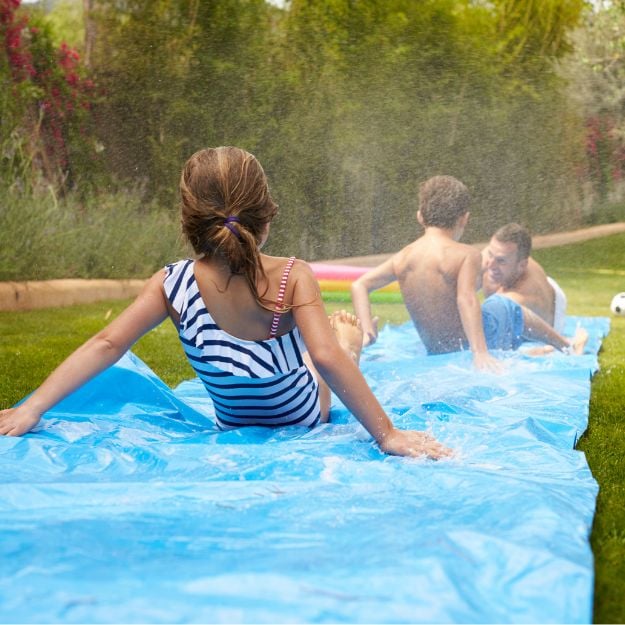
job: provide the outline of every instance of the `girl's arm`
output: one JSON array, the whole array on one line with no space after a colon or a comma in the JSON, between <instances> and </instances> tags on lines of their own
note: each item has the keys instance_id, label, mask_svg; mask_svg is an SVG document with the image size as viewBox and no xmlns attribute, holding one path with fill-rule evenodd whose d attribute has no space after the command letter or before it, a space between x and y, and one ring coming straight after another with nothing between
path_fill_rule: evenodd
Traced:
<instances>
[{"instance_id":1,"label":"girl's arm","mask_svg":"<svg viewBox=\"0 0 625 625\"><path fill-rule=\"evenodd\" d=\"M160 270L148 281L135 301L107 326L75 351L51 373L36 391L17 407L0 411L0 435L19 436L27 432L39 422L41 415L98 374L116 362L141 336L160 323L167 317L167 306L163 288L164 270Z\"/></svg>"},{"instance_id":2,"label":"girl's arm","mask_svg":"<svg viewBox=\"0 0 625 625\"><path fill-rule=\"evenodd\" d=\"M426 455L435 458L450 455L450 451L425 432L399 430L395 428L366 382L357 365L340 346L331 327L322 302L318 284L309 268L303 263L297 263L292 274L294 279L293 314L314 365L327 384L374 438L383 452L397 455L418 456Z\"/></svg>"}]
</instances>

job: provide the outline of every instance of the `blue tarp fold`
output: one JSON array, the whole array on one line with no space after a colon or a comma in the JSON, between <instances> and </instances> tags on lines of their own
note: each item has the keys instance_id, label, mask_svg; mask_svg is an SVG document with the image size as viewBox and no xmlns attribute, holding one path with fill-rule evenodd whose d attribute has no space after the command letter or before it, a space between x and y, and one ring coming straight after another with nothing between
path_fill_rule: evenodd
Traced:
<instances>
[{"instance_id":1,"label":"blue tarp fold","mask_svg":"<svg viewBox=\"0 0 625 625\"><path fill-rule=\"evenodd\" d=\"M593 560L588 540L598 490L584 456L573 447L587 426L590 379L597 368L596 354L610 326L607 318L568 318L568 332L580 321L591 333L587 355L531 358L520 353L501 353L507 368L502 376L471 370L469 353L427 357L411 325L385 328L376 344L364 352L361 367L372 388L397 426L428 430L457 452L452 459L437 462L384 456L353 417L336 401L331 423L312 430L301 428L269 429L256 426L222 433L213 425L211 404L197 379L171 390L143 363L131 353L47 414L35 431L23 438L0 438L0 621L5 622L49 622L398 623L402 622L511 623L575 623L592 621Z\"/></svg>"}]
</instances>

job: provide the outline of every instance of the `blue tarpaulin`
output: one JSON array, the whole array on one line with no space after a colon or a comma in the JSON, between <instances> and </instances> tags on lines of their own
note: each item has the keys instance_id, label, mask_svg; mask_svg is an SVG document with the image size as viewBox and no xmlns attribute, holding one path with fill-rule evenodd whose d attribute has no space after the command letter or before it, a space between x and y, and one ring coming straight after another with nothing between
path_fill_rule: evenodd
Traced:
<instances>
[{"instance_id":1,"label":"blue tarpaulin","mask_svg":"<svg viewBox=\"0 0 625 625\"><path fill-rule=\"evenodd\" d=\"M588 539L598 490L583 453L573 447L587 426L591 376L597 369L596 355L610 324L607 318L568 318L568 333L580 321L590 332L586 356L551 355L535 358L519 353L501 352L506 371L501 375L473 371L468 352L427 357L411 324L384 328L377 343L363 352L361 370L397 426L427 430L456 451L452 459L437 461L384 456L354 418L336 400L331 423L314 429L250 427L221 433L213 424L211 403L197 379L171 390L132 353L46 414L36 430L21 438L0 438L0 618L2 622L165 623L424 623L587 623L592 621L593 559Z\"/></svg>"}]
</instances>

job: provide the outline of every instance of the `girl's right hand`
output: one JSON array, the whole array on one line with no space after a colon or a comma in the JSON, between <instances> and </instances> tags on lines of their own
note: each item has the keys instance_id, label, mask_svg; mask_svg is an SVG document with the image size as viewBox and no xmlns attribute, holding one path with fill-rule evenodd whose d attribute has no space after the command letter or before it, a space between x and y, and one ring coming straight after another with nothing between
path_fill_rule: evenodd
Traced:
<instances>
[{"instance_id":1,"label":"girl's right hand","mask_svg":"<svg viewBox=\"0 0 625 625\"><path fill-rule=\"evenodd\" d=\"M434 437L424 432L409 430L405 430L393 429L391 433L386 435L383 441L379 443L380 449L387 454L394 455L414 457L426 457L434 459L439 459L451 456L453 454L452 450L439 443Z\"/></svg>"},{"instance_id":2,"label":"girl's right hand","mask_svg":"<svg viewBox=\"0 0 625 625\"><path fill-rule=\"evenodd\" d=\"M31 430L40 421L40 414L27 409L22 406L17 406L19 407L7 409L0 411L0 435L16 436L20 436Z\"/></svg>"}]
</instances>

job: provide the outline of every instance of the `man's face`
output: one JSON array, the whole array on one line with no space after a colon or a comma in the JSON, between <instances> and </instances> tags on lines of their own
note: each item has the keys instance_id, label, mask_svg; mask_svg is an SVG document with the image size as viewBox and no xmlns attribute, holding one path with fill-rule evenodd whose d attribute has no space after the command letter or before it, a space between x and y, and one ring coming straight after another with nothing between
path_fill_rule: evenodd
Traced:
<instances>
[{"instance_id":1,"label":"man's face","mask_svg":"<svg viewBox=\"0 0 625 625\"><path fill-rule=\"evenodd\" d=\"M518 249L516 243L510 242L504 243L492 237L484 254L484 263L488 277L494 283L505 288L511 288L524 272L527 265L526 259L519 261L518 256Z\"/></svg>"}]
</instances>

